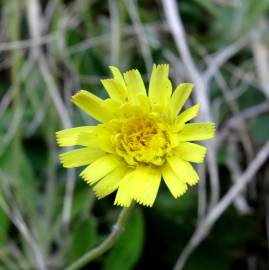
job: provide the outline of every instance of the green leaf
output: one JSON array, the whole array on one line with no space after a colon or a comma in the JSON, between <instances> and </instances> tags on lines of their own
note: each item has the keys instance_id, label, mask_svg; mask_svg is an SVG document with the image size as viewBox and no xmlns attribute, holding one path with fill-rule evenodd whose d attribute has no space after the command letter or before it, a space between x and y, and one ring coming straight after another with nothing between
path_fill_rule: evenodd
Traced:
<instances>
[{"instance_id":1,"label":"green leaf","mask_svg":"<svg viewBox=\"0 0 269 270\"><path fill-rule=\"evenodd\" d=\"M224 21L227 19L228 10L230 10L230 8L225 7L221 7L217 5L213 2L210 0L197 0L195 1L199 4L215 17L216 17L216 19Z\"/></svg>"},{"instance_id":2,"label":"green leaf","mask_svg":"<svg viewBox=\"0 0 269 270\"><path fill-rule=\"evenodd\" d=\"M231 269L230 266L229 261L225 258L224 258L219 254L212 249L210 255L207 254L195 253L192 255L184 268L184 270L192 270L196 269L203 270L213 270L217 269L220 270L224 270Z\"/></svg>"},{"instance_id":3,"label":"green leaf","mask_svg":"<svg viewBox=\"0 0 269 270\"><path fill-rule=\"evenodd\" d=\"M269 122L269 116L267 115L262 115L255 119L254 119L248 123L248 127L249 133L251 137L257 143L265 143L268 139L268 129L264 127L267 127Z\"/></svg>"},{"instance_id":4,"label":"green leaf","mask_svg":"<svg viewBox=\"0 0 269 270\"><path fill-rule=\"evenodd\" d=\"M97 230L96 221L95 219L92 215L91 217L81 221L81 222L77 223L75 227L72 231L71 241L70 245L70 249L67 257L69 262L75 261L77 259L83 255L92 248L96 244L97 240Z\"/></svg>"},{"instance_id":5,"label":"green leaf","mask_svg":"<svg viewBox=\"0 0 269 270\"><path fill-rule=\"evenodd\" d=\"M184 194L182 196L175 200L170 193L166 187L164 187L162 192L160 192L156 201L156 206L155 211L159 212L162 216L174 222L177 216L189 216L189 214L192 219L193 214L193 210L196 211L197 196L196 193L191 191L191 189L190 189Z\"/></svg>"},{"instance_id":6,"label":"green leaf","mask_svg":"<svg viewBox=\"0 0 269 270\"><path fill-rule=\"evenodd\" d=\"M234 28L238 31L235 31L235 35L239 36L241 34L245 33L250 30L255 28L255 27L260 20L263 15L267 12L269 5L269 1L267 0L258 0L260 1L252 0L247 0L242 2L242 7L235 12L235 16L236 20L234 21L238 24Z\"/></svg>"},{"instance_id":7,"label":"green leaf","mask_svg":"<svg viewBox=\"0 0 269 270\"><path fill-rule=\"evenodd\" d=\"M0 209L0 225L1 223L0 230L0 247L4 245L8 236L9 223L9 219L8 218L1 208Z\"/></svg>"},{"instance_id":8,"label":"green leaf","mask_svg":"<svg viewBox=\"0 0 269 270\"><path fill-rule=\"evenodd\" d=\"M32 217L31 218L30 222L35 223L42 222L39 218L38 213L36 210L41 204L41 198L38 192L38 181L36 180L32 165L27 156L25 152L23 147L19 147L15 155L14 146L16 145L12 144L7 147L7 148L3 154L0 158L0 167L3 172L5 178L6 184L13 188L16 199L16 203L21 206L21 211L28 216ZM17 170L18 172L18 176L14 175Z\"/></svg>"},{"instance_id":9,"label":"green leaf","mask_svg":"<svg viewBox=\"0 0 269 270\"><path fill-rule=\"evenodd\" d=\"M30 201L36 204L36 196L37 196L36 192L37 182L34 175L33 169L29 160L23 148L21 146L16 154L19 156L15 156L14 151L14 145L9 145L3 154L0 159L0 166L4 174L11 183L16 180L17 184L14 185L21 191L18 191L28 204ZM15 179L13 176L15 168L16 165L19 172L20 177Z\"/></svg>"},{"instance_id":10,"label":"green leaf","mask_svg":"<svg viewBox=\"0 0 269 270\"><path fill-rule=\"evenodd\" d=\"M88 189L86 185L85 187L85 183L82 183L82 185L78 184L77 186L78 186L75 191L73 203L72 208L72 217L77 216L75 215L80 215L83 213L87 214L91 205L92 205L94 198L94 196L92 192L90 192L89 187Z\"/></svg>"},{"instance_id":11,"label":"green leaf","mask_svg":"<svg viewBox=\"0 0 269 270\"><path fill-rule=\"evenodd\" d=\"M120 237L120 238L116 244L112 249L112 250L105 259L104 262L103 270L125 270L134 269L134 267L141 254L144 238L144 225L143 218L141 210L138 208L134 209L127 223L125 230Z\"/></svg>"}]
</instances>

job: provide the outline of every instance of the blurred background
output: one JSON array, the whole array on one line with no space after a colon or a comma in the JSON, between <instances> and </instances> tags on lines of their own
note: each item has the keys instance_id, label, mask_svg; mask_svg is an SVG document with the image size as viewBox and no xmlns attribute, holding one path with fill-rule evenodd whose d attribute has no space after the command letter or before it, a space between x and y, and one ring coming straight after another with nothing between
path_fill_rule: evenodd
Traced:
<instances>
[{"instance_id":1,"label":"blurred background","mask_svg":"<svg viewBox=\"0 0 269 270\"><path fill-rule=\"evenodd\" d=\"M96 200L91 190L79 177L79 170L65 170L59 165L58 155L62 150L57 147L55 140L55 131L69 127L96 123L71 104L70 98L78 89L86 89L104 98L106 94L99 80L110 76L108 66L115 65L123 71L134 68L139 68L147 84L153 63L169 63L171 79L175 87L178 82L194 82L196 87L189 105L193 102L202 102L201 121L211 120L217 124L217 133L214 142L210 143L206 163L197 168L201 177L200 184L175 201L163 184L153 208L137 207L133 210L125 230L116 245L107 253L83 269L99 270L160 269L213 270L218 269L269 270L269 166L268 162L269 118L269 0L168 0L158 1L110 0L106 1L84 0L0 0L0 269L62 269L108 236L121 208L113 206L114 194L100 201Z\"/></svg>"}]
</instances>

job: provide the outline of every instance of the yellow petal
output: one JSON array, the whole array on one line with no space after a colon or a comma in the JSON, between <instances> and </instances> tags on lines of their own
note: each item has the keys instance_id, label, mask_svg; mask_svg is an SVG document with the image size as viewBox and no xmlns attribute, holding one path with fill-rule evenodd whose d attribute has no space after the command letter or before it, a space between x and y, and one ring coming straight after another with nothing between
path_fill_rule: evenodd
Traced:
<instances>
[{"instance_id":1,"label":"yellow petal","mask_svg":"<svg viewBox=\"0 0 269 270\"><path fill-rule=\"evenodd\" d=\"M102 125L95 126L95 130L90 133L85 132L81 132L78 136L77 138L77 142L79 145L91 147L96 147L106 152L110 153L114 152L114 149L112 144L111 143L111 131L107 127Z\"/></svg>"},{"instance_id":2,"label":"yellow petal","mask_svg":"<svg viewBox=\"0 0 269 270\"><path fill-rule=\"evenodd\" d=\"M98 146L98 144L96 144L96 139L95 141L96 136L96 132L94 130L91 132L87 132L83 131L79 133L78 137L77 135L76 145L92 147L96 146L97 148Z\"/></svg>"},{"instance_id":3,"label":"yellow petal","mask_svg":"<svg viewBox=\"0 0 269 270\"><path fill-rule=\"evenodd\" d=\"M176 118L175 125L177 129L178 130L182 129L185 123L197 116L200 109L200 103L197 104L189 108L183 112Z\"/></svg>"},{"instance_id":4,"label":"yellow petal","mask_svg":"<svg viewBox=\"0 0 269 270\"><path fill-rule=\"evenodd\" d=\"M98 199L102 198L108 195L116 190L123 179L128 169L126 165L124 165L118 167L106 176L99 181L94 187L93 189Z\"/></svg>"},{"instance_id":5,"label":"yellow petal","mask_svg":"<svg viewBox=\"0 0 269 270\"><path fill-rule=\"evenodd\" d=\"M139 102L140 107L141 105L140 111L144 111L142 112L146 113L150 112L151 108L151 105L150 100L147 96L141 95L137 95L137 98Z\"/></svg>"},{"instance_id":6,"label":"yellow petal","mask_svg":"<svg viewBox=\"0 0 269 270\"><path fill-rule=\"evenodd\" d=\"M77 139L78 137L81 132L91 133L92 131L95 127L91 126L85 126L83 127L79 127L67 129L56 132L56 139L59 146L63 147L67 146L71 146L78 145Z\"/></svg>"},{"instance_id":7,"label":"yellow petal","mask_svg":"<svg viewBox=\"0 0 269 270\"><path fill-rule=\"evenodd\" d=\"M104 79L106 80L101 80L101 82L106 90L110 97L115 100L120 102L124 102L128 101L128 98L126 90L122 85L121 83L114 79Z\"/></svg>"},{"instance_id":8,"label":"yellow petal","mask_svg":"<svg viewBox=\"0 0 269 270\"><path fill-rule=\"evenodd\" d=\"M165 64L161 64L163 65L154 65L153 68L149 86L149 96L153 104L159 104L163 106L164 107L166 107L170 98L172 91L172 86L170 80L168 79L169 69L169 65Z\"/></svg>"},{"instance_id":9,"label":"yellow petal","mask_svg":"<svg viewBox=\"0 0 269 270\"><path fill-rule=\"evenodd\" d=\"M165 183L173 196L176 198L180 196L186 192L187 188L187 187L186 183L175 174L167 162L162 166L161 171L162 169L162 175Z\"/></svg>"},{"instance_id":10,"label":"yellow petal","mask_svg":"<svg viewBox=\"0 0 269 270\"><path fill-rule=\"evenodd\" d=\"M177 148L175 148L175 154L182 159L186 161L188 161L196 163L201 163L204 161L205 155L207 151L207 148L203 146L194 143L186 142L181 142Z\"/></svg>"},{"instance_id":11,"label":"yellow petal","mask_svg":"<svg viewBox=\"0 0 269 270\"><path fill-rule=\"evenodd\" d=\"M117 101L111 98L108 98L103 101L103 108L105 108L105 111L109 114L111 119L116 118L118 118L120 113L120 108L122 104L122 102Z\"/></svg>"},{"instance_id":12,"label":"yellow petal","mask_svg":"<svg viewBox=\"0 0 269 270\"><path fill-rule=\"evenodd\" d=\"M110 119L110 115L105 109L102 105L103 105L103 100L93 94L89 92L84 90L81 90L73 96L72 97L72 102L88 114L97 120L101 122L104 122Z\"/></svg>"},{"instance_id":13,"label":"yellow petal","mask_svg":"<svg viewBox=\"0 0 269 270\"><path fill-rule=\"evenodd\" d=\"M179 84L172 96L170 102L170 107L174 116L178 114L182 108L186 101L190 95L193 87L194 85L190 83L181 83L183 84Z\"/></svg>"},{"instance_id":14,"label":"yellow petal","mask_svg":"<svg viewBox=\"0 0 269 270\"><path fill-rule=\"evenodd\" d=\"M162 85L162 89L159 99L159 103L166 111L166 109L169 104L170 98L171 98L172 90L172 84L170 80L168 79L164 81Z\"/></svg>"},{"instance_id":15,"label":"yellow petal","mask_svg":"<svg viewBox=\"0 0 269 270\"><path fill-rule=\"evenodd\" d=\"M106 155L98 159L81 172L80 176L89 184L91 185L93 184L108 174L118 166L121 164L119 158L113 155Z\"/></svg>"},{"instance_id":16,"label":"yellow petal","mask_svg":"<svg viewBox=\"0 0 269 270\"><path fill-rule=\"evenodd\" d=\"M133 172L132 170L131 172L127 173L119 185L114 204L117 205L124 207L129 207L133 199L132 198L133 178L132 180Z\"/></svg>"},{"instance_id":17,"label":"yellow petal","mask_svg":"<svg viewBox=\"0 0 269 270\"><path fill-rule=\"evenodd\" d=\"M142 95L146 96L146 90L141 75L138 70L131 70L125 73L124 72L124 77L129 97L132 102L137 103L138 100L137 95Z\"/></svg>"},{"instance_id":18,"label":"yellow petal","mask_svg":"<svg viewBox=\"0 0 269 270\"><path fill-rule=\"evenodd\" d=\"M160 184L161 178L161 174L160 170L156 167L144 166L139 166L134 172L132 177L133 179L133 184L132 197L139 203L146 206L152 206L155 200Z\"/></svg>"},{"instance_id":19,"label":"yellow petal","mask_svg":"<svg viewBox=\"0 0 269 270\"><path fill-rule=\"evenodd\" d=\"M215 124L213 123L207 122L209 123L195 123L185 124L185 125L182 130L183 131L179 133L178 138L181 141L189 141L204 140L209 139L214 137L215 131Z\"/></svg>"},{"instance_id":20,"label":"yellow petal","mask_svg":"<svg viewBox=\"0 0 269 270\"><path fill-rule=\"evenodd\" d=\"M199 177L196 172L193 168L189 162L183 160L176 156L172 156L174 157L169 157L167 160L170 166L174 172L178 177L180 180L190 185L194 185L195 184L199 181Z\"/></svg>"},{"instance_id":21,"label":"yellow petal","mask_svg":"<svg viewBox=\"0 0 269 270\"><path fill-rule=\"evenodd\" d=\"M97 147L99 146L97 140L97 129L99 129L99 126L93 126L91 130L83 129L82 128L80 132L78 132L76 138L75 136L72 142L74 143L71 145L76 145L92 147Z\"/></svg>"},{"instance_id":22,"label":"yellow petal","mask_svg":"<svg viewBox=\"0 0 269 270\"><path fill-rule=\"evenodd\" d=\"M89 164L97 159L98 159L104 155L106 154L104 152L97 149L89 148L80 148L82 149L77 149L73 150L60 154L60 160L63 165L63 167L68 168L72 168L81 166Z\"/></svg>"},{"instance_id":23,"label":"yellow petal","mask_svg":"<svg viewBox=\"0 0 269 270\"><path fill-rule=\"evenodd\" d=\"M119 69L113 66L111 66L109 67L113 75L115 80L119 82L122 86L123 87L126 89L126 87L124 79L122 75L122 74Z\"/></svg>"}]
</instances>

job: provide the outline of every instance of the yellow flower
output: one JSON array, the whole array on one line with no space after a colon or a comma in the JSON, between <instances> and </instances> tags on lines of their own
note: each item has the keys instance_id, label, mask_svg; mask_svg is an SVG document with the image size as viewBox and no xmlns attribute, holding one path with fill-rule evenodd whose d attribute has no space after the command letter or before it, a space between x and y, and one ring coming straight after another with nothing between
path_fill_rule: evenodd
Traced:
<instances>
[{"instance_id":1,"label":"yellow flower","mask_svg":"<svg viewBox=\"0 0 269 270\"><path fill-rule=\"evenodd\" d=\"M115 204L126 207L130 206L132 199L145 206L153 206L162 178L175 199L185 193L189 185L195 185L200 178L189 162L198 163L203 162L206 152L206 147L189 141L207 140L214 136L215 127L213 123L186 123L197 115L201 104L195 105L180 113L193 88L193 84L187 83L179 84L173 93L171 83L168 77L169 65L154 65L147 92L141 76L138 70L131 70L123 74L115 67L110 67L114 78L101 81L110 98L103 100L87 91L81 90L72 97L72 102L85 112L100 122L97 126L86 126L67 129L56 133L58 144L63 147L78 145L83 147L60 154L60 160L64 167L69 168L87 165L80 175L89 185L93 185L93 190L98 198L102 198L117 190Z\"/></svg>"}]
</instances>

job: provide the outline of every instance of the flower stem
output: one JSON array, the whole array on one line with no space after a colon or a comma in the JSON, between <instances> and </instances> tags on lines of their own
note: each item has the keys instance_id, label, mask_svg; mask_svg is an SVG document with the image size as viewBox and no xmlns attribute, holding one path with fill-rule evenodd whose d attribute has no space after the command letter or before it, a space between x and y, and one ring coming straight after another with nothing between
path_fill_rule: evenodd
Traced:
<instances>
[{"instance_id":1,"label":"flower stem","mask_svg":"<svg viewBox=\"0 0 269 270\"><path fill-rule=\"evenodd\" d=\"M75 270L79 269L100 256L112 247L115 243L119 237L122 232L124 231L124 227L131 211L131 209L134 203L132 203L130 207L126 208L123 208L120 213L116 223L114 225L110 234L109 235L100 245L93 249L89 251L81 257L76 261L66 268L66 270Z\"/></svg>"}]
</instances>

